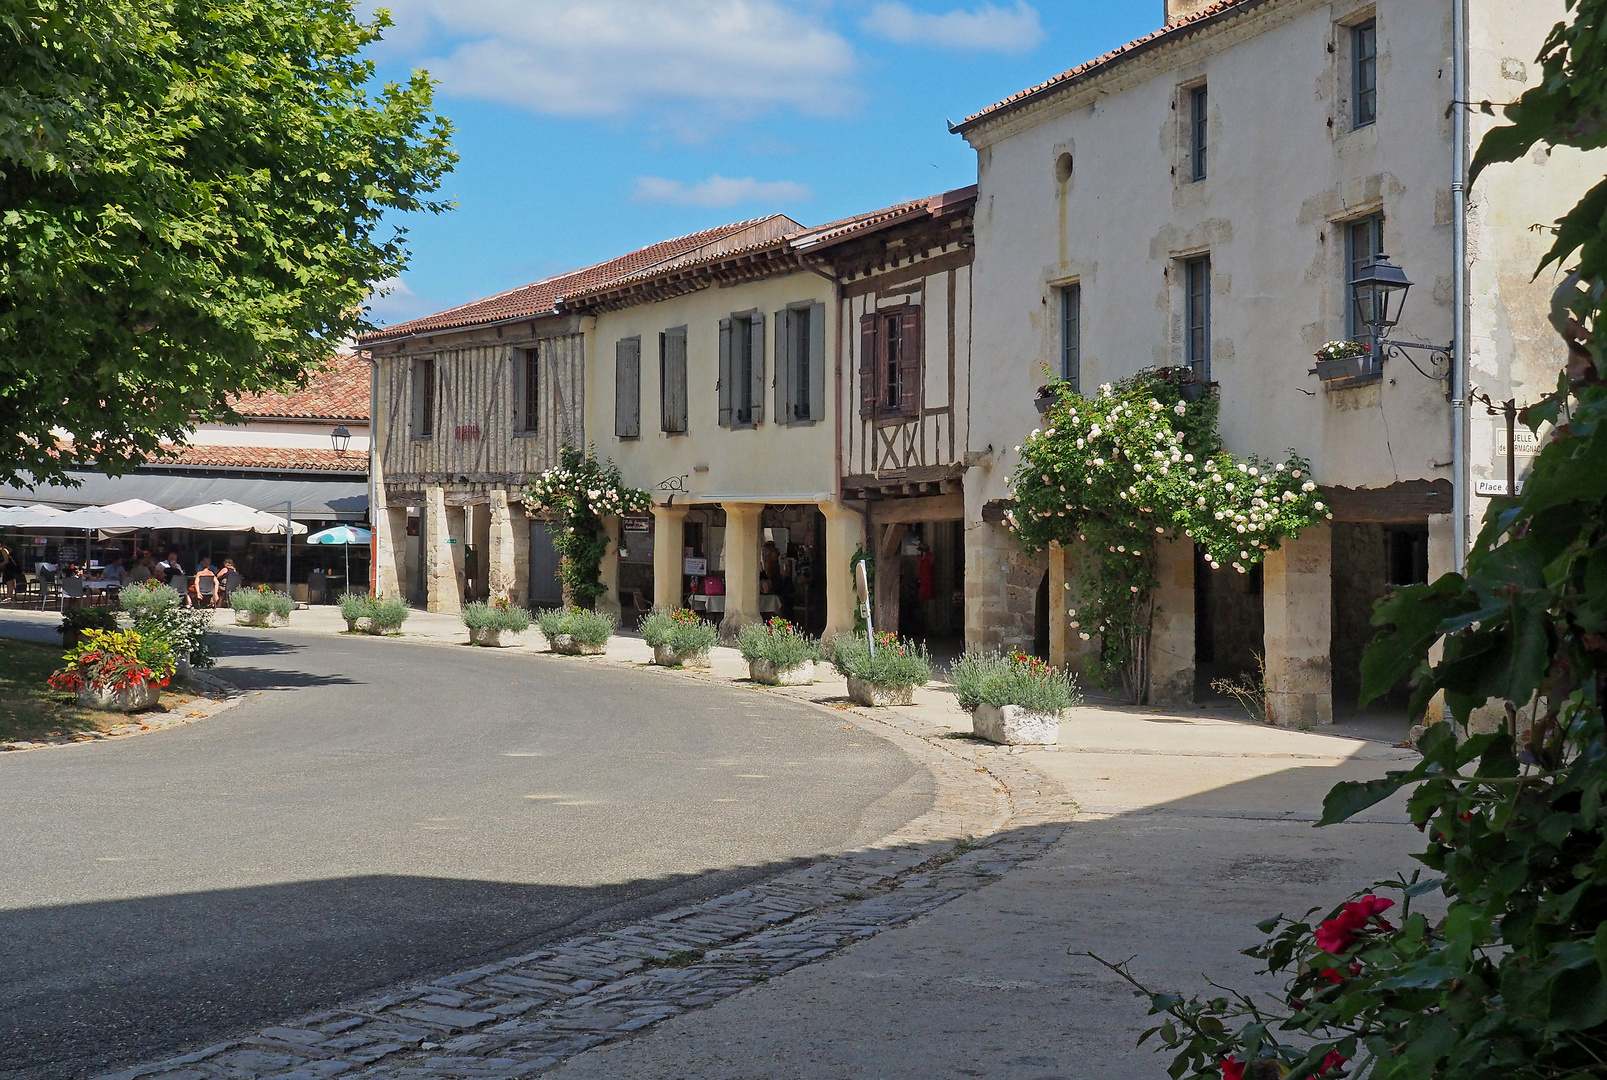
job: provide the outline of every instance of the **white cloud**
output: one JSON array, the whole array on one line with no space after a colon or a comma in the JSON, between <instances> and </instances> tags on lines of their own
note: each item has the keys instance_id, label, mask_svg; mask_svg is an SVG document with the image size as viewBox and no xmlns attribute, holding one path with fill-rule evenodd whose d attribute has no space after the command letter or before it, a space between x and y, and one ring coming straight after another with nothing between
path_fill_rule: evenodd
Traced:
<instances>
[{"instance_id":1,"label":"white cloud","mask_svg":"<svg viewBox=\"0 0 1607 1080\"><path fill-rule=\"evenodd\" d=\"M677 180L647 176L636 177L633 199L639 202L717 208L752 202L785 203L807 200L813 195L806 185L790 181L760 181L754 178L728 178L716 174L690 185Z\"/></svg>"},{"instance_id":2,"label":"white cloud","mask_svg":"<svg viewBox=\"0 0 1607 1080\"><path fill-rule=\"evenodd\" d=\"M377 325L392 324L434 312L438 308L433 303L417 295L398 277L391 277L374 283L367 304L369 318Z\"/></svg>"},{"instance_id":3,"label":"white cloud","mask_svg":"<svg viewBox=\"0 0 1607 1080\"><path fill-rule=\"evenodd\" d=\"M993 3L984 3L972 11L958 10L937 14L916 11L901 0L890 0L876 5L861 23L862 30L900 44L927 45L953 49L1007 52L1025 52L1038 45L1044 37L1037 10L1023 0L1018 0L1013 9L996 7Z\"/></svg>"},{"instance_id":4,"label":"white cloud","mask_svg":"<svg viewBox=\"0 0 1607 1080\"><path fill-rule=\"evenodd\" d=\"M604 117L626 113L642 106L711 108L720 115L749 115L782 105L817 114L840 110L853 100L854 54L849 43L822 23L819 9L798 10L784 0L384 0L396 23L385 47L428 69L447 93L497 101L542 113L570 117Z\"/></svg>"}]
</instances>

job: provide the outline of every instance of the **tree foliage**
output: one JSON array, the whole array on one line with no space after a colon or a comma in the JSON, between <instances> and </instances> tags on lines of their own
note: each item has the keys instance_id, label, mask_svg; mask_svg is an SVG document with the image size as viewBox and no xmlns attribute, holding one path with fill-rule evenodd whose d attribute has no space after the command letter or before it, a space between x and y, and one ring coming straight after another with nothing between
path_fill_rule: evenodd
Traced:
<instances>
[{"instance_id":1,"label":"tree foliage","mask_svg":"<svg viewBox=\"0 0 1607 1080\"><path fill-rule=\"evenodd\" d=\"M70 468L94 468L116 475L186 435L194 420L231 420L230 394L284 389L303 381L340 341L368 327L362 308L373 283L395 276L407 263L404 233L382 220L387 213L446 208L430 197L453 162L448 122L432 113L432 85L424 73L370 92L375 67L359 54L376 40L389 20L359 21L349 0L0 0L0 479L13 485L62 479ZM56 429L67 431L71 445L58 445Z\"/></svg>"},{"instance_id":2,"label":"tree foliage","mask_svg":"<svg viewBox=\"0 0 1607 1080\"><path fill-rule=\"evenodd\" d=\"M1261 925L1271 939L1249 952L1286 980L1283 999L1268 1003L1230 992L1202 1000L1142 991L1163 1023L1154 1031L1174 1052L1173 1077L1253 1076L1367 1076L1373 1080L1582 1080L1607 1076L1607 728L1607 382L1607 322L1602 283L1607 267L1607 185L1604 181L1557 224L1557 242L1541 266L1575 267L1554 306L1570 359L1556 392L1525 415L1532 429L1555 425L1519 498L1493 500L1462 574L1397 591L1374 611L1380 633L1363 660L1364 697L1379 697L1404 675L1414 679L1414 714L1440 694L1458 726L1489 702L1506 712L1498 731L1468 736L1441 722L1426 729L1419 765L1368 783L1341 783L1327 796L1321 825L1342 821L1405 788L1411 814L1430 842L1417 858L1437 876L1383 884L1402 897L1391 921L1373 893L1339 906L1322 921L1275 919ZM1594 149L1607 142L1607 0L1569 0L1572 22L1555 28L1540 55L1545 81L1505 110L1510 123L1484 139L1475 167L1519 159L1538 143ZM1435 889L1448 899L1446 915L1433 921L1410 910L1410 899Z\"/></svg>"}]
</instances>

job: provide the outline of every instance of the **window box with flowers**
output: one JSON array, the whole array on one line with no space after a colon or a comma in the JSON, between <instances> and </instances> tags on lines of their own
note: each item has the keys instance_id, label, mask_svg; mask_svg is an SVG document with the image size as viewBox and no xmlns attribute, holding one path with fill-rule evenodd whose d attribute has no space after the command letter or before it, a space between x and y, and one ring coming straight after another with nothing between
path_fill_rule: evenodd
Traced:
<instances>
[{"instance_id":1,"label":"window box with flowers","mask_svg":"<svg viewBox=\"0 0 1607 1080\"><path fill-rule=\"evenodd\" d=\"M974 734L991 742L1008 745L1040 745L1057 743L1061 713L1080 699L1073 677L1035 656L1017 650L1007 656L991 653L966 653L952 668L951 677L961 707L972 713Z\"/></svg>"},{"instance_id":2,"label":"window box with flowers","mask_svg":"<svg viewBox=\"0 0 1607 1080\"><path fill-rule=\"evenodd\" d=\"M876 633L873 650L870 641L865 635L838 638L833 644L833 665L846 680L849 697L858 704L870 707L883 707L913 704L913 689L929 682L932 672L930 659L923 645L902 639L891 633Z\"/></svg>"},{"instance_id":3,"label":"window box with flowers","mask_svg":"<svg viewBox=\"0 0 1607 1080\"><path fill-rule=\"evenodd\" d=\"M738 649L749 664L751 680L762 685L777 686L808 685L815 681L814 663L819 657L819 646L816 639L780 617L774 617L764 623L743 627L738 636Z\"/></svg>"},{"instance_id":4,"label":"window box with flowers","mask_svg":"<svg viewBox=\"0 0 1607 1080\"><path fill-rule=\"evenodd\" d=\"M65 655L63 668L52 674L48 681L53 690L74 692L80 706L128 713L155 705L177 666L166 640L129 631L124 632L88 629L83 631L81 643Z\"/></svg>"},{"instance_id":5,"label":"window box with flowers","mask_svg":"<svg viewBox=\"0 0 1607 1080\"><path fill-rule=\"evenodd\" d=\"M1380 380L1383 372L1374 357L1370 345L1355 341L1330 341L1316 352L1317 366L1310 371L1322 380L1326 389L1340 389Z\"/></svg>"},{"instance_id":6,"label":"window box with flowers","mask_svg":"<svg viewBox=\"0 0 1607 1080\"><path fill-rule=\"evenodd\" d=\"M641 630L644 640L654 651L654 664L665 667L689 667L706 668L710 666L709 651L717 643L718 629L691 610L680 609L671 611L653 611L642 621Z\"/></svg>"}]
</instances>

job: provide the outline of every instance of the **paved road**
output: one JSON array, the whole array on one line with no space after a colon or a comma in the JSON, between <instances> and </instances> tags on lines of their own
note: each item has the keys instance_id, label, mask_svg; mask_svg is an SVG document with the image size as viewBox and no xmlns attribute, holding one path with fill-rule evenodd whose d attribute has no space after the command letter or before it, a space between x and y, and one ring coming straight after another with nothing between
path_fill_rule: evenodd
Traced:
<instances>
[{"instance_id":1,"label":"paved road","mask_svg":"<svg viewBox=\"0 0 1607 1080\"><path fill-rule=\"evenodd\" d=\"M202 723L135 738L0 756L0 1032L0 1079L79 1077L192 1049L376 988L505 956L568 933L728 890L800 858L880 838L930 805L930 778L894 748L822 712L779 699L609 665L388 641L225 630L223 674L256 692L238 707Z\"/></svg>"}]
</instances>

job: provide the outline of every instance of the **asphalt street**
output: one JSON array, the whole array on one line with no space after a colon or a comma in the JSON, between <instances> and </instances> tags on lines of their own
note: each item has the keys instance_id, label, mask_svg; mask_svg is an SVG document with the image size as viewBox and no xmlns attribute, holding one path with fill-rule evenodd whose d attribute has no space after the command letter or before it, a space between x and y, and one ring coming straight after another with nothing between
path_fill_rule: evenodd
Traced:
<instances>
[{"instance_id":1,"label":"asphalt street","mask_svg":"<svg viewBox=\"0 0 1607 1080\"><path fill-rule=\"evenodd\" d=\"M771 696L602 663L370 639L224 630L220 673L250 691L240 706L197 724L121 739L0 756L0 1079L76 1078L184 1052L368 992L524 951L559 937L722 892L811 856L873 841L926 810L931 779L897 750L826 712Z\"/></svg>"}]
</instances>

